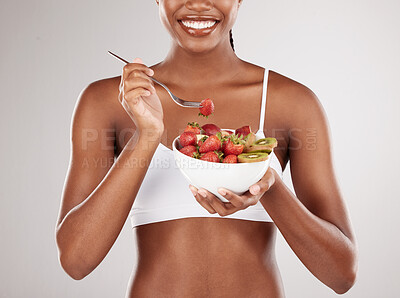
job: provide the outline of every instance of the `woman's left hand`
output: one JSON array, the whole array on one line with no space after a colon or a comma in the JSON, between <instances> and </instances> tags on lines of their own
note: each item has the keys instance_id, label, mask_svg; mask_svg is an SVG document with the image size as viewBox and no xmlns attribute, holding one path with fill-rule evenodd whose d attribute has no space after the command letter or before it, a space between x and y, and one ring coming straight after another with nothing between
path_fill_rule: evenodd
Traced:
<instances>
[{"instance_id":1,"label":"woman's left hand","mask_svg":"<svg viewBox=\"0 0 400 298\"><path fill-rule=\"evenodd\" d=\"M221 216L226 216L247 208L248 207L256 204L267 191L271 190L276 180L279 179L277 173L273 168L269 168L265 175L254 185L250 186L248 191L241 195L237 195L229 190L222 188L217 189L220 194L230 202L223 202L215 195L205 189L198 189L190 184L189 187L199 204L206 209L209 213L213 214L217 213Z\"/></svg>"}]
</instances>

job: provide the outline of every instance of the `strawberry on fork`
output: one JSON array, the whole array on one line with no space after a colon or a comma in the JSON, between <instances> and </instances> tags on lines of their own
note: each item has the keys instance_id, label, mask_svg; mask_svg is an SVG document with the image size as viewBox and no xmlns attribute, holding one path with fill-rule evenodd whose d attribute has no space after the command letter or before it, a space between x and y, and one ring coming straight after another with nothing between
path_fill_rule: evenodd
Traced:
<instances>
[{"instance_id":1,"label":"strawberry on fork","mask_svg":"<svg viewBox=\"0 0 400 298\"><path fill-rule=\"evenodd\" d=\"M214 105L213 101L209 98L202 100L200 104L201 104L200 113L197 115L202 116L203 116L206 118L214 112Z\"/></svg>"}]
</instances>

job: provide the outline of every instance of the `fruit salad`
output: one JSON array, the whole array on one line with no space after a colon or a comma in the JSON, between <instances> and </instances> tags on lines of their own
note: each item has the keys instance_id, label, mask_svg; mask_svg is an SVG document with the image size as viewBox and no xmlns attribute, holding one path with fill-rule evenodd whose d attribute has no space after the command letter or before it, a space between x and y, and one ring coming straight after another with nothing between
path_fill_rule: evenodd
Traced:
<instances>
[{"instance_id":1,"label":"fruit salad","mask_svg":"<svg viewBox=\"0 0 400 298\"><path fill-rule=\"evenodd\" d=\"M184 131L179 137L180 148L177 149L182 153L190 157L210 162L223 163L246 163L263 161L268 159L271 152L277 145L277 140L274 138L265 138L256 140L256 136L251 130L250 126L244 126L235 130L235 132L227 130L221 130L217 125L209 123L201 126L196 122L189 122Z\"/></svg>"},{"instance_id":2,"label":"fruit salad","mask_svg":"<svg viewBox=\"0 0 400 298\"><path fill-rule=\"evenodd\" d=\"M189 122L183 132L179 137L180 148L178 148L180 152L190 157L210 162L223 163L247 163L264 161L268 159L271 152L277 145L277 140L274 138L265 138L256 140L256 136L251 130L250 126L244 126L237 129L233 132L229 130L222 130L216 125L211 123L201 126L196 122ZM208 118L214 111L214 104L210 97L201 101L201 107L198 115Z\"/></svg>"}]
</instances>

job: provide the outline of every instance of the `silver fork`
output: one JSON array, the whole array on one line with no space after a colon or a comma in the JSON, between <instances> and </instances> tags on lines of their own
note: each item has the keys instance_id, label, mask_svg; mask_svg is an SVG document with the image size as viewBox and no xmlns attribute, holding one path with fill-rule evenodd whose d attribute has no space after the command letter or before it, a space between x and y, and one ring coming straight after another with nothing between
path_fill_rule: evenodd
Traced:
<instances>
[{"instance_id":1,"label":"silver fork","mask_svg":"<svg viewBox=\"0 0 400 298\"><path fill-rule=\"evenodd\" d=\"M202 107L200 103L200 102L187 101L180 98L174 95L169 89L169 88L162 83L155 79L151 77L149 78L161 86L168 92L170 96L174 101L174 102L183 107L201 108ZM108 53L125 63L129 63L128 61L111 52L112 51L108 51Z\"/></svg>"}]
</instances>

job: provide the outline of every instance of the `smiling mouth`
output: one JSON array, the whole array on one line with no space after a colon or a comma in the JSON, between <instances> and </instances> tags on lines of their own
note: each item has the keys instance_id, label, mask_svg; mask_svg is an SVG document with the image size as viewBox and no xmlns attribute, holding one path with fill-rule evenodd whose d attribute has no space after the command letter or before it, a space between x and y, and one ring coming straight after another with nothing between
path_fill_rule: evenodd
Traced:
<instances>
[{"instance_id":1,"label":"smiling mouth","mask_svg":"<svg viewBox=\"0 0 400 298\"><path fill-rule=\"evenodd\" d=\"M181 22L185 27L195 29L205 29L213 27L217 22L216 20L210 21L195 21L185 20L181 20Z\"/></svg>"},{"instance_id":2,"label":"smiling mouth","mask_svg":"<svg viewBox=\"0 0 400 298\"><path fill-rule=\"evenodd\" d=\"M219 20L212 19L206 20L196 19L198 20L186 19L181 19L183 20L178 20L179 25L180 24L184 31L188 33L193 36L204 36L210 34L217 26L219 22Z\"/></svg>"}]
</instances>

